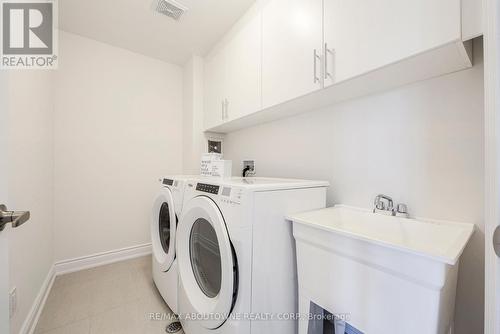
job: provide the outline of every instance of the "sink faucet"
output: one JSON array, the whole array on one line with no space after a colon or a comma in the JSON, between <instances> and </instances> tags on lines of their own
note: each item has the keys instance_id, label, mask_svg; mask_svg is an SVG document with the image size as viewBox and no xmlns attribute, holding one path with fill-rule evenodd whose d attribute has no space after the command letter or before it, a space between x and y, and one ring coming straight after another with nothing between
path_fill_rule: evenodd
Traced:
<instances>
[{"instance_id":1,"label":"sink faucet","mask_svg":"<svg viewBox=\"0 0 500 334\"><path fill-rule=\"evenodd\" d=\"M380 194L375 197L373 213L380 212L380 213L389 214L393 216L405 217L409 218L407 205L403 203L398 204L396 208L394 208L394 203L391 197L386 195Z\"/></svg>"},{"instance_id":2,"label":"sink faucet","mask_svg":"<svg viewBox=\"0 0 500 334\"><path fill-rule=\"evenodd\" d=\"M373 211L374 213L378 211L386 211L391 213L392 214L394 210L393 209L393 201L391 197L381 194L380 194L375 197L374 203L374 207Z\"/></svg>"}]
</instances>

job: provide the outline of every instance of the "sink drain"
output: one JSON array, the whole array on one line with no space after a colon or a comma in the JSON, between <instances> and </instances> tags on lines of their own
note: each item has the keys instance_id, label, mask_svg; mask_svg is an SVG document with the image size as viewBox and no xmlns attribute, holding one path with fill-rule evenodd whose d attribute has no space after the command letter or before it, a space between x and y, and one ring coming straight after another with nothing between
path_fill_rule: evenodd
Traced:
<instances>
[{"instance_id":1,"label":"sink drain","mask_svg":"<svg viewBox=\"0 0 500 334\"><path fill-rule=\"evenodd\" d=\"M166 333L178 333L182 328L182 327L180 322L173 322L168 325L167 324L166 330L165 328Z\"/></svg>"}]
</instances>

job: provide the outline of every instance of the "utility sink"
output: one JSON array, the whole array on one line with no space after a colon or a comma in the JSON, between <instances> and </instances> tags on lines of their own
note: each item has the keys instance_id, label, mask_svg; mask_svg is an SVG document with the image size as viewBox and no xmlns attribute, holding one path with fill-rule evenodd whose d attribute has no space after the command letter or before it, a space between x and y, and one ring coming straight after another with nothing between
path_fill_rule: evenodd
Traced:
<instances>
[{"instance_id":1,"label":"utility sink","mask_svg":"<svg viewBox=\"0 0 500 334\"><path fill-rule=\"evenodd\" d=\"M299 289L299 312L309 314L311 302L340 317L361 333L372 334L402 333L407 334L449 334L452 329L459 259L474 230L474 224L442 222L403 218L376 214L365 210L340 205L330 208L292 215L287 218L293 222L293 234L296 240ZM299 325L299 334L308 334L308 320L302 316Z\"/></svg>"}]
</instances>

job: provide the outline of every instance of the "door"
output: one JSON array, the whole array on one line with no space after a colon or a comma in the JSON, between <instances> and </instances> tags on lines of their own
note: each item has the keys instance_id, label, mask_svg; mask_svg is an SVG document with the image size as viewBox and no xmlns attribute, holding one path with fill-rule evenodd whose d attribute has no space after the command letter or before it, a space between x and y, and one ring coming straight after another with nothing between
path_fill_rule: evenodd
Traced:
<instances>
[{"instance_id":1,"label":"door","mask_svg":"<svg viewBox=\"0 0 500 334\"><path fill-rule=\"evenodd\" d=\"M500 334L500 234L499 230L500 218L500 61L500 17L500 3L496 0L485 0L483 9L484 17L484 49L485 117L485 208L485 307L485 334ZM496 253L492 243L496 243ZM495 234L499 237L495 240Z\"/></svg>"},{"instance_id":2,"label":"door","mask_svg":"<svg viewBox=\"0 0 500 334\"><path fill-rule=\"evenodd\" d=\"M226 121L234 119L259 111L261 108L261 16L259 13L243 26L243 27L228 43L226 47L227 81L226 87L227 100Z\"/></svg>"},{"instance_id":3,"label":"door","mask_svg":"<svg viewBox=\"0 0 500 334\"><path fill-rule=\"evenodd\" d=\"M7 233L10 232L5 230L2 232L0 232L0 333L9 333L9 290L9 274L8 251L8 244Z\"/></svg>"},{"instance_id":4,"label":"door","mask_svg":"<svg viewBox=\"0 0 500 334\"><path fill-rule=\"evenodd\" d=\"M324 52L326 69L324 73L326 86L343 81L406 58L461 38L460 1L456 0L443 0L439 1L431 0L375 0L371 1L357 0L324 0L324 37L325 47Z\"/></svg>"},{"instance_id":5,"label":"door","mask_svg":"<svg viewBox=\"0 0 500 334\"><path fill-rule=\"evenodd\" d=\"M322 32L323 28L322 19L323 15L322 0L272 0L263 8L262 74L262 90L263 108L267 108L320 89L322 88L321 69Z\"/></svg>"},{"instance_id":6,"label":"door","mask_svg":"<svg viewBox=\"0 0 500 334\"><path fill-rule=\"evenodd\" d=\"M212 315L196 321L206 329L215 329L222 325L230 314L235 301L237 289L237 269L235 256L224 220L216 204L209 198L205 196L198 196L189 201L184 210L178 229L178 262L180 279L193 310L182 310L183 313L191 314Z\"/></svg>"},{"instance_id":7,"label":"door","mask_svg":"<svg viewBox=\"0 0 500 334\"><path fill-rule=\"evenodd\" d=\"M175 258L175 246L176 234L177 218L175 212L174 202L172 194L169 188L164 187L158 195L154 203L151 221L152 244L153 250L153 255L159 265L160 270L164 272L168 271L171 267Z\"/></svg>"},{"instance_id":8,"label":"door","mask_svg":"<svg viewBox=\"0 0 500 334\"><path fill-rule=\"evenodd\" d=\"M225 117L226 81L226 57L225 48L222 46L209 56L205 64L205 105L204 120L205 130L221 124Z\"/></svg>"},{"instance_id":9,"label":"door","mask_svg":"<svg viewBox=\"0 0 500 334\"><path fill-rule=\"evenodd\" d=\"M26 222L29 218L29 212L16 212L7 210L9 195L8 190L9 176L8 172L9 142L9 116L8 85L8 76L4 71L0 71L0 149L2 153L0 160L0 334L10 333L9 291L10 287L9 277L10 279L9 254L9 234L16 231L11 231L12 227L16 227Z\"/></svg>"}]
</instances>

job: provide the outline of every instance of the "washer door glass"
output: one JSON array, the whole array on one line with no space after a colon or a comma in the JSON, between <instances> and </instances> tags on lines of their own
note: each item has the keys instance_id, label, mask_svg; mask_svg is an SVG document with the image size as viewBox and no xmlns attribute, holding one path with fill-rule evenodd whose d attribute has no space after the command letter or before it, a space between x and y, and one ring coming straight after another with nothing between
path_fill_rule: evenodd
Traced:
<instances>
[{"instance_id":1,"label":"washer door glass","mask_svg":"<svg viewBox=\"0 0 500 334\"><path fill-rule=\"evenodd\" d=\"M171 191L165 187L159 193L154 203L151 218L151 234L153 255L155 262L159 270L165 272L169 270L173 264L176 254L176 216L173 198Z\"/></svg>"},{"instance_id":2,"label":"washer door glass","mask_svg":"<svg viewBox=\"0 0 500 334\"><path fill-rule=\"evenodd\" d=\"M190 236L190 248L191 266L197 282L199 286L205 295L210 298L216 297L220 292L222 280L222 270L221 257L219 247L219 243L216 232L210 223L205 219L199 218L193 224Z\"/></svg>"},{"instance_id":3,"label":"washer door glass","mask_svg":"<svg viewBox=\"0 0 500 334\"><path fill-rule=\"evenodd\" d=\"M170 215L170 211L168 203L164 202L160 207L159 216L159 236L162 247L165 253L169 253L170 244L171 226Z\"/></svg>"}]
</instances>

